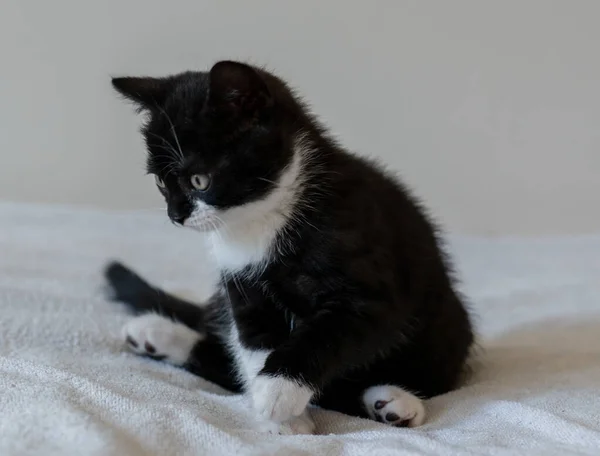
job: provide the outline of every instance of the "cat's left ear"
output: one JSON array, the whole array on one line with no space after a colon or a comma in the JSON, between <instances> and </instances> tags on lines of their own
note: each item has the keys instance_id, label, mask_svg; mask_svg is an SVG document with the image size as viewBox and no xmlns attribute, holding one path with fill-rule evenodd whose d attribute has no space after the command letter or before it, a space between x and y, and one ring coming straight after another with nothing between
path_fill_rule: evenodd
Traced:
<instances>
[{"instance_id":1,"label":"cat's left ear","mask_svg":"<svg viewBox=\"0 0 600 456\"><path fill-rule=\"evenodd\" d=\"M139 77L117 77L112 79L112 84L115 90L128 99L134 102L142 110L153 110L163 105L170 87L170 81L165 78Z\"/></svg>"},{"instance_id":2,"label":"cat's left ear","mask_svg":"<svg viewBox=\"0 0 600 456\"><path fill-rule=\"evenodd\" d=\"M211 68L209 75L209 87L208 106L214 111L221 115L222 119L235 122L254 119L273 104L272 97L265 82L255 69L248 65L232 61L220 61Z\"/></svg>"}]
</instances>

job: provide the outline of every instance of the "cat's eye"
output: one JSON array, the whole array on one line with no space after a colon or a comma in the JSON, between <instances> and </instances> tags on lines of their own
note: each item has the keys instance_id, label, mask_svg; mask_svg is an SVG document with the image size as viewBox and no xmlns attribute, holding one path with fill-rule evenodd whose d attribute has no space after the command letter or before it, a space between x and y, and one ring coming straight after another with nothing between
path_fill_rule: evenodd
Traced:
<instances>
[{"instance_id":1,"label":"cat's eye","mask_svg":"<svg viewBox=\"0 0 600 456\"><path fill-rule=\"evenodd\" d=\"M210 177L207 175L197 174L195 174L191 176L190 180L191 184L195 189L200 191L204 191L208 189L210 185Z\"/></svg>"},{"instance_id":2,"label":"cat's eye","mask_svg":"<svg viewBox=\"0 0 600 456\"><path fill-rule=\"evenodd\" d=\"M157 186L162 189L165 189L166 187L165 183L159 176L155 175L155 181Z\"/></svg>"}]
</instances>

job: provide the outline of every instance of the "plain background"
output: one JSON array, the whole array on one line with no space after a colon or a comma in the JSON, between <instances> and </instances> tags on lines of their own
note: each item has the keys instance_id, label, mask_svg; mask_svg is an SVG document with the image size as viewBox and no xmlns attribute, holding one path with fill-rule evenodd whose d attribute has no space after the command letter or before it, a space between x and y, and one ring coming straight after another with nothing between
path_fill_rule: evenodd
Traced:
<instances>
[{"instance_id":1,"label":"plain background","mask_svg":"<svg viewBox=\"0 0 600 456\"><path fill-rule=\"evenodd\" d=\"M187 69L206 69L219 58L241 58L273 68L303 93L320 115L350 149L379 157L399 172L449 230L460 233L495 234L548 234L600 232L598 200L600 193L600 0L347 1L339 0L268 1L58 0L2 0L0 15L0 200L65 203L117 209L159 208L164 206L151 178L143 175L144 152L138 130L140 119L110 91L110 75L139 74L162 75Z\"/></svg>"}]
</instances>

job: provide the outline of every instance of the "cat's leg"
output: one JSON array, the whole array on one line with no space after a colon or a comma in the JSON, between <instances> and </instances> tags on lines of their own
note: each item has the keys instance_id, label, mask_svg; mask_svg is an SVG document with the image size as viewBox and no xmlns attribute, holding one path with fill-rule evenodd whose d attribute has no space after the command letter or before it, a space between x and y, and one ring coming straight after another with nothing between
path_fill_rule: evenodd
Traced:
<instances>
[{"instance_id":1,"label":"cat's leg","mask_svg":"<svg viewBox=\"0 0 600 456\"><path fill-rule=\"evenodd\" d=\"M123 327L123 338L128 348L133 352L139 355L166 362L173 365L181 367L232 391L241 391L241 385L233 374L234 366L227 349L218 338L210 334L202 334L161 315L154 313L149 313L134 318ZM313 434L315 430L315 424L307 408L301 414L281 423L269 420L265 420L258 424L258 430L268 433L286 435Z\"/></svg>"},{"instance_id":2,"label":"cat's leg","mask_svg":"<svg viewBox=\"0 0 600 456\"><path fill-rule=\"evenodd\" d=\"M169 294L152 286L128 268L118 263L113 263L106 268L105 274L110 290L112 299L122 303L137 316L128 322L122 330L124 340L128 348L137 354L166 362L178 366L234 392L240 392L241 386L234 374L233 363L228 350L219 335L219 325L221 308L218 293L202 307Z\"/></svg>"},{"instance_id":3,"label":"cat's leg","mask_svg":"<svg viewBox=\"0 0 600 456\"><path fill-rule=\"evenodd\" d=\"M379 383L376 379L377 375L366 373L364 376L354 377L353 380L340 378L331 383L318 398L317 403L322 408L336 411L350 415L373 419L373 420L398 427L415 427L421 425L425 419L425 411L422 400L402 387L391 384Z\"/></svg>"},{"instance_id":4,"label":"cat's leg","mask_svg":"<svg viewBox=\"0 0 600 456\"><path fill-rule=\"evenodd\" d=\"M399 427L416 427L422 425L425 420L426 415L423 401L415 395L398 386L390 385L378 385L367 388L363 393L361 398L363 406L370 418L380 422Z\"/></svg>"},{"instance_id":5,"label":"cat's leg","mask_svg":"<svg viewBox=\"0 0 600 456\"><path fill-rule=\"evenodd\" d=\"M122 331L124 341L129 350L139 355L166 362L185 369L207 380L217 384L233 392L241 392L241 386L234 373L234 366L228 350L222 342L219 336L209 332L201 333L193 330L182 324L155 313L149 313L134 318L125 325Z\"/></svg>"},{"instance_id":6,"label":"cat's leg","mask_svg":"<svg viewBox=\"0 0 600 456\"><path fill-rule=\"evenodd\" d=\"M321 312L294 329L286 343L279 346L269 354L260 372L252 381L249 390L253 405L260 416L278 422L285 422L301 414L314 397L318 398L325 388L336 378L347 373L349 365L360 365L371 361L374 354L387 347L381 345L381 332L370 326L361 315L349 312ZM353 396L358 399L358 393Z\"/></svg>"}]
</instances>

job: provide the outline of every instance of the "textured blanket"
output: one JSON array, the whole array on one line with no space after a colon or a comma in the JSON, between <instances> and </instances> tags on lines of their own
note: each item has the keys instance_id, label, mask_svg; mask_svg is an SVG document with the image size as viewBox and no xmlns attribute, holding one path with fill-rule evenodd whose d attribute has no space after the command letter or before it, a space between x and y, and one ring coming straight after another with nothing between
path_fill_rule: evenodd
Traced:
<instances>
[{"instance_id":1,"label":"textured blanket","mask_svg":"<svg viewBox=\"0 0 600 456\"><path fill-rule=\"evenodd\" d=\"M462 287L471 304L480 337L479 361L468 384L459 390L427 401L428 423L418 429L400 429L323 410L313 410L319 436L274 436L257 433L247 401L184 371L128 353L123 346L119 330L129 317L119 305L107 301L102 289L101 268L108 259L119 258L167 290L193 294L198 300L210 295L215 279L199 235L174 228L160 212L105 213L88 210L0 203L0 455L273 455L417 455L519 454L534 455L600 454L600 237L548 239L495 239L455 238L448 244L463 279Z\"/></svg>"}]
</instances>

